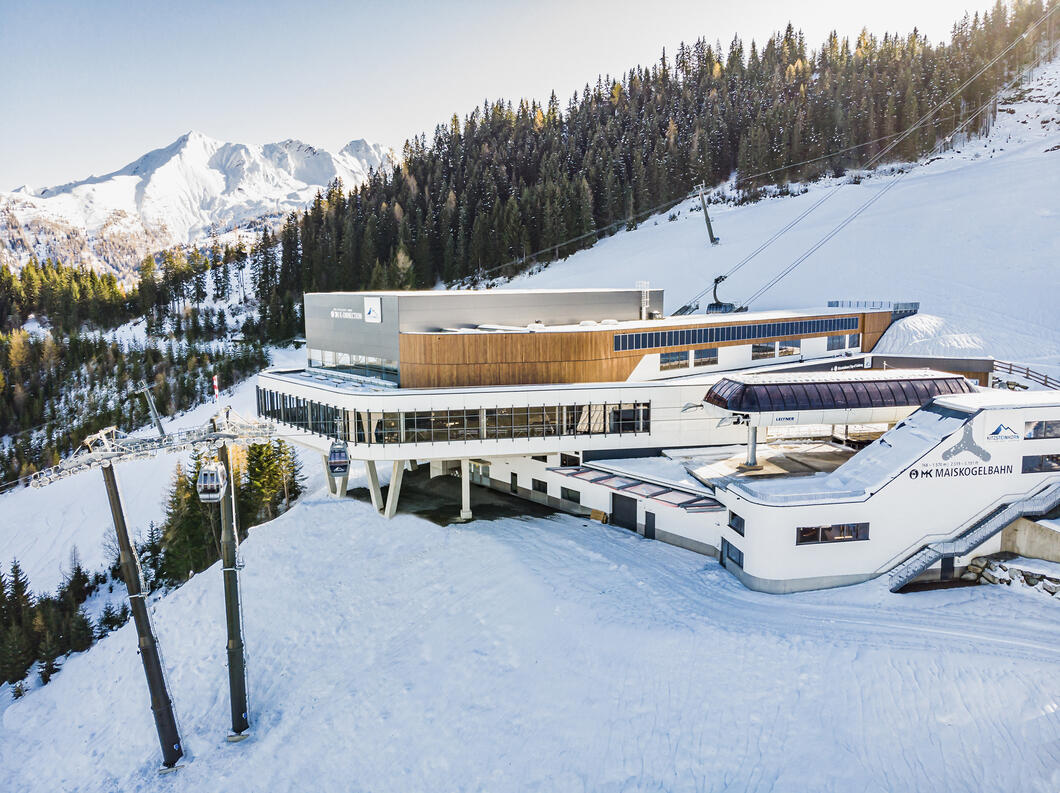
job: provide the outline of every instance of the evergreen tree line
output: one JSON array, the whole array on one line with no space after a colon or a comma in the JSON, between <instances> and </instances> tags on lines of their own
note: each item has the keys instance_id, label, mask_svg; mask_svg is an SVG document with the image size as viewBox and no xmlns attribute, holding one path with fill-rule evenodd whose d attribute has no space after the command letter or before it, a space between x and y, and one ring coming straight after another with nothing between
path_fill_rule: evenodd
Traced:
<instances>
[{"instance_id":1,"label":"evergreen tree line","mask_svg":"<svg viewBox=\"0 0 1060 793\"><path fill-rule=\"evenodd\" d=\"M89 575L73 549L68 572L55 595L34 595L28 578L15 559L7 576L0 572L0 683L12 683L20 696L29 670L37 662L37 675L45 685L58 670L63 656L88 649L95 640L125 624L130 615L127 603L116 609L108 600L94 626L82 606L90 595L103 585L113 591L113 582L122 580L116 545L108 570ZM189 467L178 464L166 500L165 518L161 525L150 523L145 536L135 544L147 593L184 583L192 574L206 570L220 558L220 519L217 505L200 503L194 485L204 458L195 454ZM304 491L304 478L294 448L280 438L274 442L230 450L236 484L237 526L240 539L245 539L249 529L284 512Z\"/></svg>"},{"instance_id":2,"label":"evergreen tree line","mask_svg":"<svg viewBox=\"0 0 1060 793\"><path fill-rule=\"evenodd\" d=\"M60 658L72 652L79 652L88 648L96 637L121 625L128 616L114 612L95 629L82 606L90 594L107 579L102 574L92 579L82 566L74 549L69 571L55 596L34 596L29 581L17 560L13 560L7 577L0 571L0 683L8 682L14 684L16 697L22 694L22 684L32 664L39 661L38 673L43 684L57 671Z\"/></svg>"},{"instance_id":3,"label":"evergreen tree line","mask_svg":"<svg viewBox=\"0 0 1060 793\"><path fill-rule=\"evenodd\" d=\"M554 93L548 103L494 101L436 128L430 142L424 135L406 142L400 167L374 174L354 192L334 182L302 213L290 215L279 234L279 253L255 246L251 291L259 303L261 330L287 335L303 291L346 289L403 289L471 279L497 267L496 275L512 275L527 263L563 257L636 220L640 213L681 198L700 182L715 186L737 172L741 188L751 193L766 184L811 179L870 161L890 141L972 76L1044 12L1042 0L1017 0L1008 6L999 1L991 11L958 21L948 42L934 46L921 34L875 36L864 31L852 42L833 34L813 53L790 24L760 47L734 38L727 48L700 39L647 68L639 66L616 78L602 77L573 96L563 109ZM1020 65L1029 63L1044 45L1044 28L1023 40L1003 61L976 80L890 154L890 159L915 159L966 121Z\"/></svg>"},{"instance_id":4,"label":"evergreen tree line","mask_svg":"<svg viewBox=\"0 0 1060 793\"><path fill-rule=\"evenodd\" d=\"M153 386L152 395L161 414L172 416L212 398L212 378L215 373L224 384L233 384L262 369L269 361L261 344L225 345L164 342L127 343L110 340L98 334L32 334L19 330L0 334L0 436L11 435L10 442L0 448L0 482L7 483L52 465L73 452L87 435L111 425L130 431L151 421L145 399L134 390L141 381Z\"/></svg>"},{"instance_id":5,"label":"evergreen tree line","mask_svg":"<svg viewBox=\"0 0 1060 793\"><path fill-rule=\"evenodd\" d=\"M67 332L81 328L86 323L101 328L114 327L132 319L138 314L138 297L135 291L127 295L112 273L101 275L85 267L70 267L48 260L41 264L32 258L17 275L6 267L0 267L0 331L21 327L31 314L45 315L58 332Z\"/></svg>"}]
</instances>

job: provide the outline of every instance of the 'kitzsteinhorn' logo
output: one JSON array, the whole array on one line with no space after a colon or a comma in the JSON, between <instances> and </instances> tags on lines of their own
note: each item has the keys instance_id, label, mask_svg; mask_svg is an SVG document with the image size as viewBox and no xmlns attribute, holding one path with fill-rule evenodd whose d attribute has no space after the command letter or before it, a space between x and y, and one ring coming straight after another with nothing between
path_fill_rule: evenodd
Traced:
<instances>
[{"instance_id":1,"label":"'kitzsteinhorn' logo","mask_svg":"<svg viewBox=\"0 0 1060 793\"><path fill-rule=\"evenodd\" d=\"M942 453L941 457L945 462L959 454L966 451L974 455L984 462L991 460L991 454L976 443L972 435L974 425L970 422L964 425L964 430L961 439Z\"/></svg>"}]
</instances>

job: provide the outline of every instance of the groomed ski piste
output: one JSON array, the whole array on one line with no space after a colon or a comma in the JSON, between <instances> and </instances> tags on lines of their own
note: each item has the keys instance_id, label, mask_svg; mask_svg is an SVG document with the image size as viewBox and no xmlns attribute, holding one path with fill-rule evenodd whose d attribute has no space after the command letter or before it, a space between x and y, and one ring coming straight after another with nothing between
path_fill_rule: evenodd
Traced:
<instances>
[{"instance_id":1,"label":"groomed ski piste","mask_svg":"<svg viewBox=\"0 0 1060 793\"><path fill-rule=\"evenodd\" d=\"M160 754L131 623L65 662L51 682L15 701L0 687L0 789L21 791L476 790L919 791L1013 786L1043 793L1060 790L1060 613L1056 599L1018 588L985 586L891 595L884 580L828 591L779 596L750 592L711 559L574 516L481 520L444 527L408 514L387 522L362 501L328 499L318 458L307 454L308 494L279 519L255 528L240 550L252 737L230 745L223 597L217 564L151 605L187 757L175 773L158 777ZM1060 324L1054 288L1060 249L1060 118L1060 65L1040 72L1014 114L1002 113L992 135L921 167L764 299L771 306L809 305L826 297L919 299L924 313L895 327L882 344L916 353L984 343L987 352L1055 372L1060 361ZM713 209L721 246L708 250L699 213L646 222L513 286L629 285L646 274L674 300L693 294L721 270L710 256L730 265L807 206L808 195ZM20 558L38 590L55 585L75 543L90 570L104 563L102 538L112 531L99 472L88 472L47 487L0 496L0 559ZM892 176L876 175L848 187L769 251L723 285L723 297L739 300L807 247ZM160 517L176 456L118 465L117 472L134 533ZM221 401L251 414L253 383L247 381ZM169 426L202 425L213 409L202 405ZM276 362L302 361L303 352L279 351Z\"/></svg>"}]
</instances>

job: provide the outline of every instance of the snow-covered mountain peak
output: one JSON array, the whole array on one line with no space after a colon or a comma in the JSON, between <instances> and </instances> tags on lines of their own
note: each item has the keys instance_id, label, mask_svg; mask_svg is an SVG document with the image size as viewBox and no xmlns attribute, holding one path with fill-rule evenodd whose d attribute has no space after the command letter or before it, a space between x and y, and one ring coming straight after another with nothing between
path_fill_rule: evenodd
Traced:
<instances>
[{"instance_id":1,"label":"snow-covered mountain peak","mask_svg":"<svg viewBox=\"0 0 1060 793\"><path fill-rule=\"evenodd\" d=\"M24 187L0 195L0 263L22 264L31 256L108 269L124 274L131 272L145 255L175 244L196 244L212 233L227 231L281 217L309 203L317 192L338 177L348 189L360 185L372 170L394 162L393 152L359 138L335 154L293 138L263 145L223 141L191 129L166 146L150 151L116 171L37 190Z\"/></svg>"}]
</instances>

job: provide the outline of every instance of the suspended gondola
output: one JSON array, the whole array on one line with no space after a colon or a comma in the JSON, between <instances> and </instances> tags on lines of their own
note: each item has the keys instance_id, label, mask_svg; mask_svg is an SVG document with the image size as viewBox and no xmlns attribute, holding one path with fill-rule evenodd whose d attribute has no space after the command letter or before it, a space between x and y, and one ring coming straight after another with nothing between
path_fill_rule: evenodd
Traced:
<instances>
[{"instance_id":1,"label":"suspended gondola","mask_svg":"<svg viewBox=\"0 0 1060 793\"><path fill-rule=\"evenodd\" d=\"M349 471L350 459L347 446L343 441L335 440L331 445L327 460L329 473L333 476L339 476L344 475Z\"/></svg>"},{"instance_id":2,"label":"suspended gondola","mask_svg":"<svg viewBox=\"0 0 1060 793\"><path fill-rule=\"evenodd\" d=\"M196 488L200 501L204 503L215 503L220 502L224 495L227 485L227 476L224 466L216 459L205 462L201 467L196 482Z\"/></svg>"}]
</instances>

